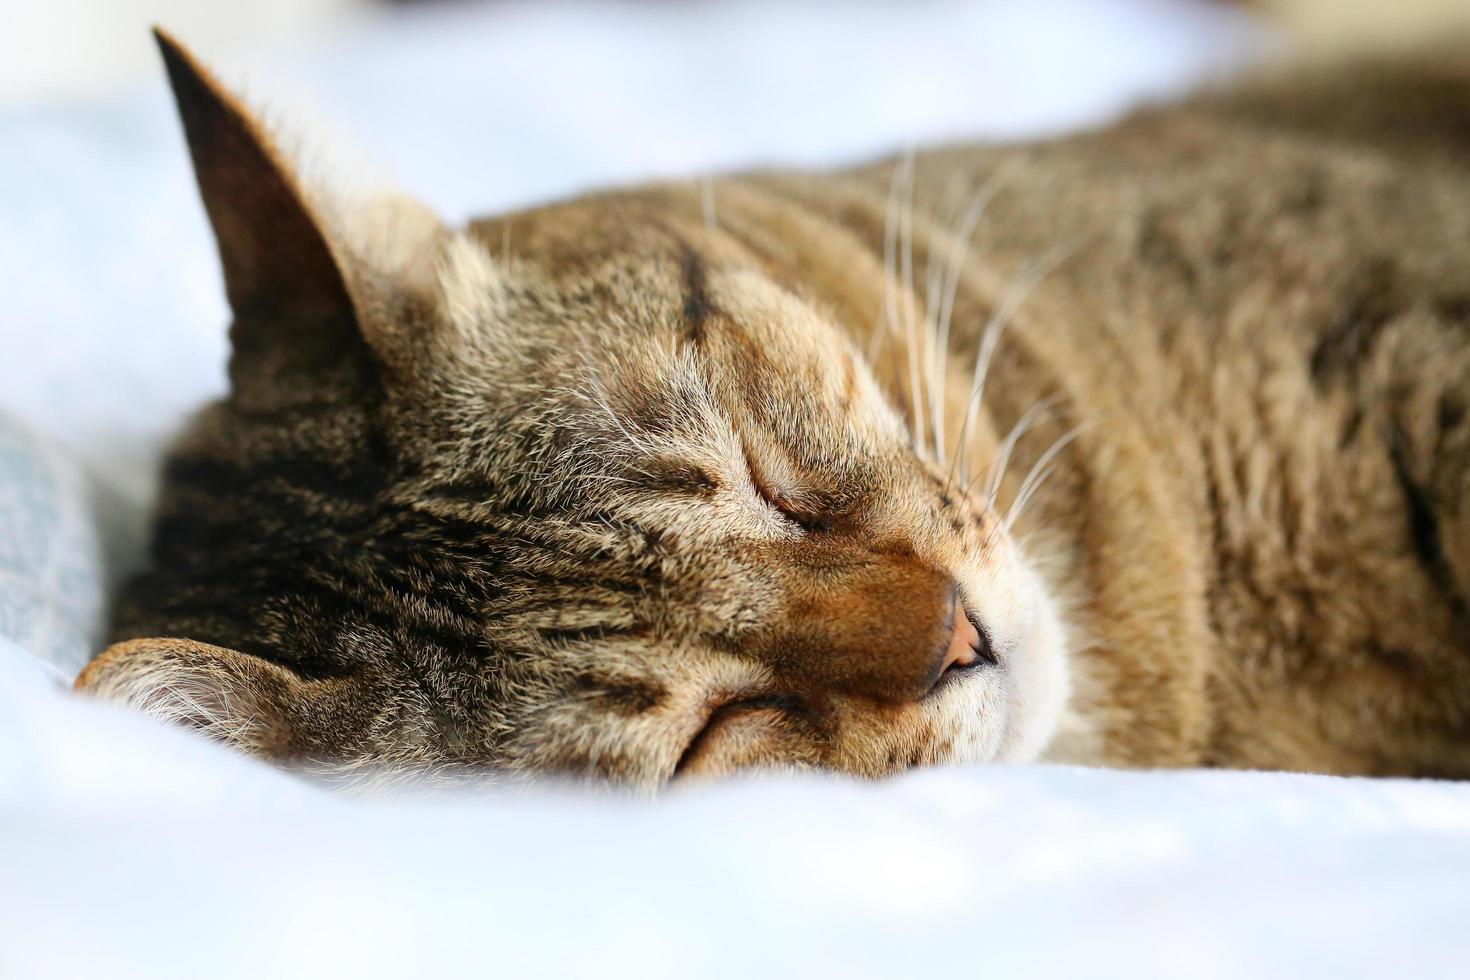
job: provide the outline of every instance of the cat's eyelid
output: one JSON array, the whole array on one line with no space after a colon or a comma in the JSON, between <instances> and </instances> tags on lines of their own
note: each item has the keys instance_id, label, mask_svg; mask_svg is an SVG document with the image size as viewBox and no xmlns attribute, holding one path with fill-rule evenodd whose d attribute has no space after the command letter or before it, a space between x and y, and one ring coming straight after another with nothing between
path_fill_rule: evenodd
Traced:
<instances>
[{"instance_id":1,"label":"cat's eyelid","mask_svg":"<svg viewBox=\"0 0 1470 980\"><path fill-rule=\"evenodd\" d=\"M788 521L807 531L827 530L827 522L821 515L808 508L803 508L789 496L772 487L768 477L752 451L748 442L742 439L741 444L752 486L760 499Z\"/></svg>"},{"instance_id":2,"label":"cat's eyelid","mask_svg":"<svg viewBox=\"0 0 1470 980\"><path fill-rule=\"evenodd\" d=\"M756 493L763 501L775 509L785 511L786 497L772 486L767 470L760 463L747 441L741 440L742 450L750 482Z\"/></svg>"}]
</instances>

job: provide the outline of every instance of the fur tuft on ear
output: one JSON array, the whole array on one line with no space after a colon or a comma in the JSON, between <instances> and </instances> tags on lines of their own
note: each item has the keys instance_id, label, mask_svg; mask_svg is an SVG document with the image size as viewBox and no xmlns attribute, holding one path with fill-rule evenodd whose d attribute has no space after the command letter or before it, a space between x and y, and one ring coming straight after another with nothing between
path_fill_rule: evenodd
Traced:
<instances>
[{"instance_id":1,"label":"fur tuft on ear","mask_svg":"<svg viewBox=\"0 0 1470 980\"><path fill-rule=\"evenodd\" d=\"M437 292L446 320L467 343L482 335L486 324L496 317L505 294L504 277L489 252L480 241L466 234L459 234L446 239L439 254L435 271Z\"/></svg>"},{"instance_id":2,"label":"fur tuft on ear","mask_svg":"<svg viewBox=\"0 0 1470 980\"><path fill-rule=\"evenodd\" d=\"M157 638L133 640L113 645L92 661L76 680L75 690L108 701L128 705L169 723L194 728L209 737L254 754L283 760L312 755L315 723L332 702L331 681L308 682L286 668L250 654L186 639Z\"/></svg>"}]
</instances>

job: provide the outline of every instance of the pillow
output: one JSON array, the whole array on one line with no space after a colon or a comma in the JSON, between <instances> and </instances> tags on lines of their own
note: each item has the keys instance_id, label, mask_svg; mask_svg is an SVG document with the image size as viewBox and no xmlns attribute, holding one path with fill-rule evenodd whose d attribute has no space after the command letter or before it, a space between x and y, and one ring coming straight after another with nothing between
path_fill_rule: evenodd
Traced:
<instances>
[{"instance_id":1,"label":"pillow","mask_svg":"<svg viewBox=\"0 0 1470 980\"><path fill-rule=\"evenodd\" d=\"M0 417L0 636L39 659L63 680L71 680L99 648L104 628L106 585L100 538L94 517L93 492L84 473L55 450L48 450L7 418Z\"/></svg>"}]
</instances>

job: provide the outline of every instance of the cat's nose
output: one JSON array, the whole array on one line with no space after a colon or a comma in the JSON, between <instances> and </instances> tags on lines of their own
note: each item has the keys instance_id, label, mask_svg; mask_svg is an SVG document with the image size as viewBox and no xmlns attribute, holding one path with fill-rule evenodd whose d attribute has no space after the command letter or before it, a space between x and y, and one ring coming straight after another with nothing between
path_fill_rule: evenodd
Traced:
<instances>
[{"instance_id":1,"label":"cat's nose","mask_svg":"<svg viewBox=\"0 0 1470 980\"><path fill-rule=\"evenodd\" d=\"M979 665L988 649L988 644L978 625L957 595L955 602L954 627L941 668L941 675L951 669L963 669Z\"/></svg>"},{"instance_id":2,"label":"cat's nose","mask_svg":"<svg viewBox=\"0 0 1470 980\"><path fill-rule=\"evenodd\" d=\"M915 701L927 694L947 671L970 668L988 662L984 633L967 611L960 590L951 575L909 551L897 549L879 553L864 549L815 570L809 566L793 577L780 621L754 653L795 686L889 701Z\"/></svg>"}]
</instances>

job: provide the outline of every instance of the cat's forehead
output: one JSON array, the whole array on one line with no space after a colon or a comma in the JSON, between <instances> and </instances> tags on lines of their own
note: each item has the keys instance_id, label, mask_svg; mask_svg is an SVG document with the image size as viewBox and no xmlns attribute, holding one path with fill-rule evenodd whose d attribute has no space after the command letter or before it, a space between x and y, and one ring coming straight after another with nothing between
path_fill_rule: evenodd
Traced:
<instances>
[{"instance_id":1,"label":"cat's forehead","mask_svg":"<svg viewBox=\"0 0 1470 980\"><path fill-rule=\"evenodd\" d=\"M616 369L620 355L665 346L684 329L689 300L685 274L696 253L696 246L654 224L647 216L612 207L606 213L595 205L565 206L472 224L444 246L439 263L438 288L443 313L451 329L448 344L516 354L524 367L530 358L561 370L561 355L590 356Z\"/></svg>"},{"instance_id":2,"label":"cat's forehead","mask_svg":"<svg viewBox=\"0 0 1470 980\"><path fill-rule=\"evenodd\" d=\"M658 446L666 457L722 459L741 438L762 434L812 459L903 441L903 426L845 331L826 310L768 273L760 255L705 219L673 191L603 195L471 224L447 245L438 268L445 324L430 381L456 431L473 430L473 441L515 437L515 446L541 446L547 431L557 431L562 448L597 443L622 449ZM581 454L582 467L598 463Z\"/></svg>"},{"instance_id":3,"label":"cat's forehead","mask_svg":"<svg viewBox=\"0 0 1470 980\"><path fill-rule=\"evenodd\" d=\"M450 398L473 392L492 398L497 393L520 407L564 405L583 396L649 402L681 392L685 399L702 387L702 376L686 342L687 327L677 265L666 250L631 247L626 241L605 254L568 259L555 244L534 254L505 255L504 249L492 250L481 235L467 232L445 247L439 273L441 328L437 329L431 382Z\"/></svg>"},{"instance_id":4,"label":"cat's forehead","mask_svg":"<svg viewBox=\"0 0 1470 980\"><path fill-rule=\"evenodd\" d=\"M647 367L648 360L680 363L672 354L689 347L699 359L738 367L741 382L780 383L799 373L809 389L828 365L847 374L855 353L841 328L766 274L762 259L737 239L688 212L688 203L671 192L647 191L638 193L606 194L472 223L447 246L439 267L442 304L455 329L450 339L473 347L492 342L507 351L529 352L561 369L558 354L573 354L610 372Z\"/></svg>"}]
</instances>

